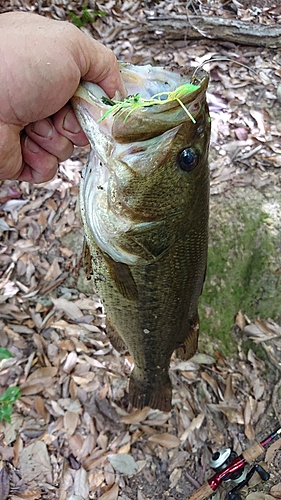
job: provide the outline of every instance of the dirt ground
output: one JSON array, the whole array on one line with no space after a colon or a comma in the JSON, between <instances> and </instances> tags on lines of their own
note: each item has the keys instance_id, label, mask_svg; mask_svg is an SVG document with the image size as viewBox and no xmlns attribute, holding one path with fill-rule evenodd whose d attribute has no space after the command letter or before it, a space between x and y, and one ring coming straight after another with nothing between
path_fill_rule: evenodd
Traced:
<instances>
[{"instance_id":1,"label":"dirt ground","mask_svg":"<svg viewBox=\"0 0 281 500\"><path fill-rule=\"evenodd\" d=\"M170 371L173 387L173 409L169 414L147 408L137 411L128 408L127 386L132 363L129 353L120 354L113 349L104 333L104 312L99 299L86 281L81 266L83 232L77 206L80 173L89 151L87 147L76 149L72 158L62 163L57 176L47 184L32 186L25 182L5 181L0 186L1 273L0 290L0 346L10 350L14 358L0 362L0 382L3 390L12 385L20 386L21 396L15 403L10 425L3 420L0 424L0 499L5 500L36 499L81 500L93 499L110 500L184 500L214 473L209 467L210 452L231 447L239 454L255 439L262 440L280 426L281 416L281 317L248 318L247 311L237 311L236 321L228 326L237 349L235 355L227 357L218 349L206 352L202 349L191 361L182 362L173 357ZM272 196L281 190L280 103L276 97L281 74L281 51L260 46L255 47L208 39L192 40L167 40L161 31L143 37L141 27L149 15L160 18L192 14L216 16L277 26L281 19L281 9L271 1L234 2L202 1L197 2L155 1L142 2L109 0L84 2L94 19L81 28L113 49L120 60L138 64L153 64L174 67L197 66L211 57L232 59L211 62L206 65L211 77L208 97L212 119L212 138L210 161L212 198L234 192L236 187L272 188ZM270 481L261 482L256 473L250 485L241 492L241 498L263 500L281 497L281 439L275 441L259 459L270 473ZM3 0L0 11L19 10L35 12L60 20L70 20L70 12L81 18L82 2L61 1ZM215 493L214 500L225 499L226 486Z\"/></svg>"}]
</instances>

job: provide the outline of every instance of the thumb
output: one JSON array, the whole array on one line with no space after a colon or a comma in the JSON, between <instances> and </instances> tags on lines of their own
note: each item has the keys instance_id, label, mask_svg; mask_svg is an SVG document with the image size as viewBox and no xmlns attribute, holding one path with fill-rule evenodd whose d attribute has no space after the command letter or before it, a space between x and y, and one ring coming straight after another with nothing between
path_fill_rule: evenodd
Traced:
<instances>
[{"instance_id":1,"label":"thumb","mask_svg":"<svg viewBox=\"0 0 281 500\"><path fill-rule=\"evenodd\" d=\"M80 46L78 48L78 53L77 55L80 60L78 64L80 68L81 74L83 80L95 83L102 87L109 97L114 97L116 91L120 91L122 98L127 95L126 89L121 77L116 57L112 50L106 47L102 44L86 35L83 34Z\"/></svg>"}]
</instances>

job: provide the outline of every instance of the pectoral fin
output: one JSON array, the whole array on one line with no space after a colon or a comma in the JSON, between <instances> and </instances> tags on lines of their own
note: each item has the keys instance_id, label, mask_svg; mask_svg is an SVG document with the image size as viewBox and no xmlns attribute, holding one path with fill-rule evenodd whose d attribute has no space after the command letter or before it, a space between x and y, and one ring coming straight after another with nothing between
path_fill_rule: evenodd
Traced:
<instances>
[{"instance_id":1,"label":"pectoral fin","mask_svg":"<svg viewBox=\"0 0 281 500\"><path fill-rule=\"evenodd\" d=\"M170 222L167 218L163 220L145 223L136 224L133 228L129 230L120 237L120 243L132 253L136 255L141 259L148 264L152 263L159 259L174 243L177 237L176 231L170 231Z\"/></svg>"},{"instance_id":2,"label":"pectoral fin","mask_svg":"<svg viewBox=\"0 0 281 500\"><path fill-rule=\"evenodd\" d=\"M121 262L117 262L112 259L108 254L103 253L103 257L107 265L111 278L114 282L117 289L126 299L134 301L138 299L138 290L130 269L128 265Z\"/></svg>"}]
</instances>

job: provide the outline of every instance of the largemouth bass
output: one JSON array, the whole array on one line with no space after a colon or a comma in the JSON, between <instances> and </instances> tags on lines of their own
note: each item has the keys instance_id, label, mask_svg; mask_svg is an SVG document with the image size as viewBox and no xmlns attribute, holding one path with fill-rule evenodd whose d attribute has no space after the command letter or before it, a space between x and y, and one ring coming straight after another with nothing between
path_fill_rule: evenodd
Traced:
<instances>
[{"instance_id":1,"label":"largemouth bass","mask_svg":"<svg viewBox=\"0 0 281 500\"><path fill-rule=\"evenodd\" d=\"M102 89L94 84L82 83L71 101L79 121L91 144L90 158L83 171L80 189L80 206L85 232L89 260L92 266L95 286L103 302L107 316L107 332L114 346L120 348L125 343L135 362L129 385L129 398L134 408L148 406L165 411L171 410L172 388L168 372L171 354L175 351L182 359L190 359L197 350L199 324L197 308L204 281L207 260L209 183L208 154L210 122L206 100L208 75L201 70L192 81L188 77L160 68L148 66L136 66L120 63L120 70L130 97L122 103L105 98Z\"/></svg>"}]
</instances>

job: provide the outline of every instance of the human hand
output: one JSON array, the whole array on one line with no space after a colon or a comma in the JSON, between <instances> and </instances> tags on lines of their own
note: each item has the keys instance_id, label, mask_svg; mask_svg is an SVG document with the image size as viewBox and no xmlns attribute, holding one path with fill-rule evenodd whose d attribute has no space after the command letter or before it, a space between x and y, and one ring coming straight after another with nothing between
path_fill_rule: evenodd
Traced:
<instances>
[{"instance_id":1,"label":"human hand","mask_svg":"<svg viewBox=\"0 0 281 500\"><path fill-rule=\"evenodd\" d=\"M87 36L70 23L52 20L34 14L19 12L0 14L0 175L0 179L16 179L37 183L46 182L55 175L59 161L63 161L72 155L73 145L82 146L88 144L88 140L82 131L68 102L73 95L81 79L96 83L101 86L111 98L118 89L123 95L125 91L114 53L95 40Z\"/></svg>"}]
</instances>

